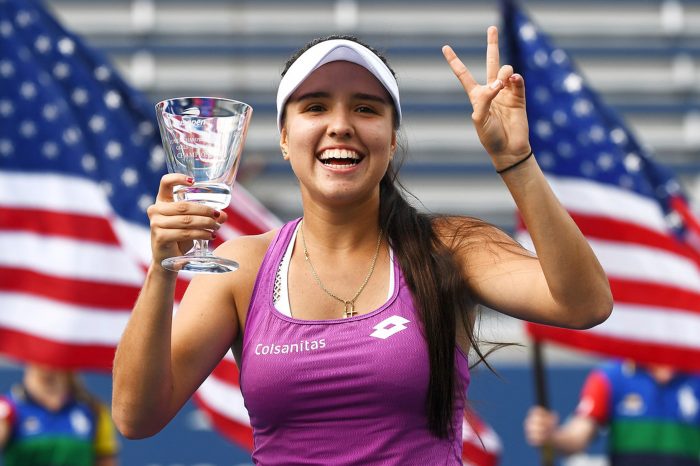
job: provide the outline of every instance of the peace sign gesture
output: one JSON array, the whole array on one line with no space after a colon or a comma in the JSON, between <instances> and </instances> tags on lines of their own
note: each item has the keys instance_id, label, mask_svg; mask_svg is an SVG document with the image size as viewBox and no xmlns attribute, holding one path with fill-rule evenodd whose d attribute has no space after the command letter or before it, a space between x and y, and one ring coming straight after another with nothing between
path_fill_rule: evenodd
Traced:
<instances>
[{"instance_id":1,"label":"peace sign gesture","mask_svg":"<svg viewBox=\"0 0 700 466\"><path fill-rule=\"evenodd\" d=\"M486 60L487 82L482 85L476 81L469 70L459 58L450 46L444 46L442 50L446 60L466 91L473 108L472 119L481 143L492 158L496 170L501 170L523 159L530 153L530 149L525 101L525 90L523 76L515 74L511 65L500 66L499 60L498 29L492 25L487 32L487 47Z\"/></svg>"}]
</instances>

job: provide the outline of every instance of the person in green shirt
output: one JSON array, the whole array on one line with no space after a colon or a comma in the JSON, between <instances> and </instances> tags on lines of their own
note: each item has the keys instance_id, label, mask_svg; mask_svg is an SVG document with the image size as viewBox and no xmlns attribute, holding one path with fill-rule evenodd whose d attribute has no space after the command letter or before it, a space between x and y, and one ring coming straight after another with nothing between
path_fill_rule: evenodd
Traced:
<instances>
[{"instance_id":1,"label":"person in green shirt","mask_svg":"<svg viewBox=\"0 0 700 466\"><path fill-rule=\"evenodd\" d=\"M0 451L5 466L117 466L118 441L108 408L86 389L78 376L74 371L49 367L37 364L28 364L25 368L22 382L16 385L5 395L0 396Z\"/></svg>"}]
</instances>

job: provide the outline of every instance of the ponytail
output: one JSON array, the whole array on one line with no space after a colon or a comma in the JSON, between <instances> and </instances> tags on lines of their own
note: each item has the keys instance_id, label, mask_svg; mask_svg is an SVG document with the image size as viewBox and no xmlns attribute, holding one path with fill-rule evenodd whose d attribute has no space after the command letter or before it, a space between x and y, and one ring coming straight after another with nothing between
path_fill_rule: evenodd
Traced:
<instances>
[{"instance_id":1,"label":"ponytail","mask_svg":"<svg viewBox=\"0 0 700 466\"><path fill-rule=\"evenodd\" d=\"M397 187L398 182L392 165L380 183L380 226L387 234L388 241L395 253L416 303L422 324L429 351L430 373L426 407L429 429L436 436L443 438L448 436L451 425L456 393L463 397L466 388L458 385L455 376L456 333L458 320L463 324L472 347L480 354L473 340L473 327L469 316L474 307L474 302L453 253L436 234L434 226L436 217L419 212L407 202Z\"/></svg>"}]
</instances>

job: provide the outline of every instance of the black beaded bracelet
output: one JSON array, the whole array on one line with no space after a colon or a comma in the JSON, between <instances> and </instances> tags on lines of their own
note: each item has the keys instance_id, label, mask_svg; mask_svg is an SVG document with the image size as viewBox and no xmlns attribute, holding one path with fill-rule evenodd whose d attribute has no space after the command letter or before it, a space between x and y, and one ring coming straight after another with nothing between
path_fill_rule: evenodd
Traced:
<instances>
[{"instance_id":1,"label":"black beaded bracelet","mask_svg":"<svg viewBox=\"0 0 700 466\"><path fill-rule=\"evenodd\" d=\"M507 167L503 169L499 170L496 171L499 175L521 164L527 160L534 155L532 150L531 150L528 155L527 155L522 159Z\"/></svg>"}]
</instances>

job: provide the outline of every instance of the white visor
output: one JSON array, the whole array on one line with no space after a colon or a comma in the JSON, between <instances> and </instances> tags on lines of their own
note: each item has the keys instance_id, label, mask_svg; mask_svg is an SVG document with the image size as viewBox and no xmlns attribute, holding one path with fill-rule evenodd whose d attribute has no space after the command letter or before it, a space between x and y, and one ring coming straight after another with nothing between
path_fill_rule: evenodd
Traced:
<instances>
[{"instance_id":1,"label":"white visor","mask_svg":"<svg viewBox=\"0 0 700 466\"><path fill-rule=\"evenodd\" d=\"M353 41L342 39L335 39L322 42L313 46L303 53L289 68L282 79L278 88L276 103L277 103L277 124L280 131L282 126L281 120L285 105L291 95L304 81L311 73L326 63L337 61L348 61L362 66L373 74L391 95L396 111L398 119L397 123L401 124L401 112L398 85L391 71L377 55L367 48Z\"/></svg>"}]
</instances>

